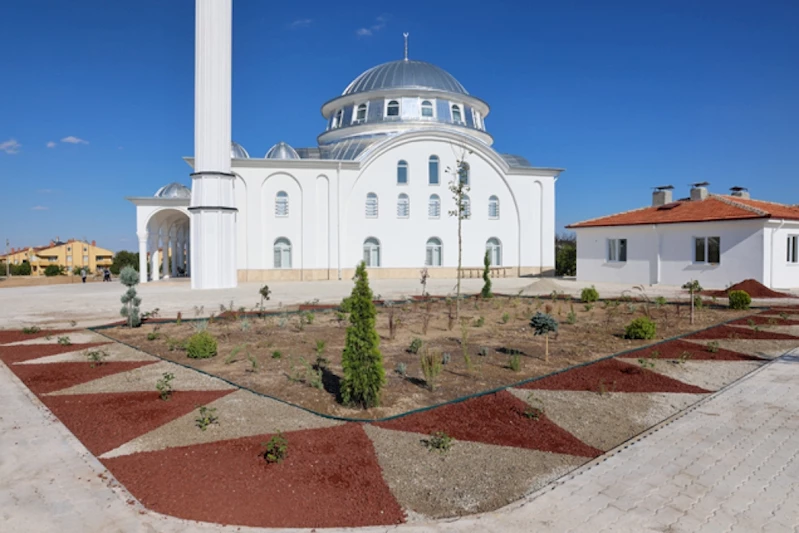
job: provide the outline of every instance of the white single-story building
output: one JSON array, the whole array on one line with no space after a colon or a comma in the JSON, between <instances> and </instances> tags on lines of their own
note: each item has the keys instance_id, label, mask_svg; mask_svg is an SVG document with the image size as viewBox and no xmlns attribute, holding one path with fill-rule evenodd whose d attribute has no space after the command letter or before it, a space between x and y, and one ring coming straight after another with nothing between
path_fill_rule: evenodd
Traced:
<instances>
[{"instance_id":1,"label":"white single-story building","mask_svg":"<svg viewBox=\"0 0 799 533\"><path fill-rule=\"evenodd\" d=\"M584 282L614 282L632 284L648 284L681 285L693 279L706 288L723 288L746 279L754 279L773 289L790 289L799 287L799 207L751 199L745 188L734 187L730 195L708 194L707 183L694 184L689 198L672 201L672 186L660 187L654 191L652 206L568 225L577 234L577 280Z\"/></svg>"}]
</instances>

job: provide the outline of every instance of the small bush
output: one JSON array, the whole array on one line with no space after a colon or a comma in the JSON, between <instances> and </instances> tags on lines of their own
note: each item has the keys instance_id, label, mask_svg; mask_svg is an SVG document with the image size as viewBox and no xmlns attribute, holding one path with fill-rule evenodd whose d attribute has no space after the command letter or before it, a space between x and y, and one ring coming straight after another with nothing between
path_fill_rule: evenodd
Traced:
<instances>
[{"instance_id":1,"label":"small bush","mask_svg":"<svg viewBox=\"0 0 799 533\"><path fill-rule=\"evenodd\" d=\"M57 342L59 345L66 346L70 346L72 343L69 336L62 336L58 337Z\"/></svg>"},{"instance_id":2,"label":"small bush","mask_svg":"<svg viewBox=\"0 0 799 533\"><path fill-rule=\"evenodd\" d=\"M419 350L423 347L423 343L422 339L417 337L413 339L410 345L409 344L408 352L415 354L419 353Z\"/></svg>"},{"instance_id":3,"label":"small bush","mask_svg":"<svg viewBox=\"0 0 799 533\"><path fill-rule=\"evenodd\" d=\"M477 327L482 327L485 323L485 318L482 316L481 316L475 321L474 326Z\"/></svg>"},{"instance_id":4,"label":"small bush","mask_svg":"<svg viewBox=\"0 0 799 533\"><path fill-rule=\"evenodd\" d=\"M713 353L718 353L720 348L720 345L718 341L711 341L707 343L706 347L708 352Z\"/></svg>"},{"instance_id":5,"label":"small bush","mask_svg":"<svg viewBox=\"0 0 799 533\"><path fill-rule=\"evenodd\" d=\"M521 367L521 355L518 353L514 353L510 356L509 363L509 368L515 372L520 371Z\"/></svg>"},{"instance_id":6,"label":"small bush","mask_svg":"<svg viewBox=\"0 0 799 533\"><path fill-rule=\"evenodd\" d=\"M656 332L656 324L650 319L646 317L639 317L630 322L630 323L625 330L625 338L630 339L651 339L655 338Z\"/></svg>"},{"instance_id":7,"label":"small bush","mask_svg":"<svg viewBox=\"0 0 799 533\"><path fill-rule=\"evenodd\" d=\"M188 357L196 359L201 359L213 357L217 354L217 340L207 331L201 331L191 336L188 341L186 347Z\"/></svg>"},{"instance_id":8,"label":"small bush","mask_svg":"<svg viewBox=\"0 0 799 533\"><path fill-rule=\"evenodd\" d=\"M282 357L282 352L278 350L276 350L272 352L271 357L273 359L281 359Z\"/></svg>"},{"instance_id":9,"label":"small bush","mask_svg":"<svg viewBox=\"0 0 799 533\"><path fill-rule=\"evenodd\" d=\"M204 431L212 424L217 423L218 418L215 414L217 408L211 408L204 406L199 406L199 416L195 420L197 427Z\"/></svg>"},{"instance_id":10,"label":"small bush","mask_svg":"<svg viewBox=\"0 0 799 533\"><path fill-rule=\"evenodd\" d=\"M174 374L168 372L162 374L162 378L158 379L156 382L156 389L158 390L159 394L161 400L168 401L173 393L173 388L171 383L175 378Z\"/></svg>"},{"instance_id":11,"label":"small bush","mask_svg":"<svg viewBox=\"0 0 799 533\"><path fill-rule=\"evenodd\" d=\"M430 352L429 350L425 349L420 357L420 364L425 381L428 387L431 391L435 391L436 379L441 372L443 367L441 358L437 352Z\"/></svg>"},{"instance_id":12,"label":"small bush","mask_svg":"<svg viewBox=\"0 0 799 533\"><path fill-rule=\"evenodd\" d=\"M25 334L35 334L40 332L41 330L42 329L36 326L32 326L30 327L25 327L22 329L22 333Z\"/></svg>"},{"instance_id":13,"label":"small bush","mask_svg":"<svg viewBox=\"0 0 799 533\"><path fill-rule=\"evenodd\" d=\"M44 272L46 277L52 277L61 275L65 273L65 268L61 266L51 264L46 267Z\"/></svg>"},{"instance_id":14,"label":"small bush","mask_svg":"<svg viewBox=\"0 0 799 533\"><path fill-rule=\"evenodd\" d=\"M582 289L581 294L581 302L586 303L591 303L595 302L599 300L599 294L595 287L593 286Z\"/></svg>"},{"instance_id":15,"label":"small bush","mask_svg":"<svg viewBox=\"0 0 799 533\"><path fill-rule=\"evenodd\" d=\"M481 356L488 356L490 352L489 348L485 346L481 346L478 352L478 354Z\"/></svg>"},{"instance_id":16,"label":"small bush","mask_svg":"<svg viewBox=\"0 0 799 533\"><path fill-rule=\"evenodd\" d=\"M537 397L532 393L528 393L527 400L528 406L523 413L526 418L533 420L539 420L545 412L543 401Z\"/></svg>"},{"instance_id":17,"label":"small bush","mask_svg":"<svg viewBox=\"0 0 799 533\"><path fill-rule=\"evenodd\" d=\"M442 365L446 365L450 363L451 361L451 353L447 352L442 354Z\"/></svg>"},{"instance_id":18,"label":"small bush","mask_svg":"<svg viewBox=\"0 0 799 533\"><path fill-rule=\"evenodd\" d=\"M396 364L395 372L403 378L407 377L407 364L403 362L400 362Z\"/></svg>"},{"instance_id":19,"label":"small bush","mask_svg":"<svg viewBox=\"0 0 799 533\"><path fill-rule=\"evenodd\" d=\"M745 291L739 290L733 290L735 291L730 291L728 295L729 299L729 308L735 310L744 310L749 308L751 303L751 298L749 294Z\"/></svg>"},{"instance_id":20,"label":"small bush","mask_svg":"<svg viewBox=\"0 0 799 533\"><path fill-rule=\"evenodd\" d=\"M575 312L574 311L570 311L567 315L567 323L571 325L575 324L577 321L577 316Z\"/></svg>"},{"instance_id":21,"label":"small bush","mask_svg":"<svg viewBox=\"0 0 799 533\"><path fill-rule=\"evenodd\" d=\"M504 313L503 314L501 320L503 324L506 324L510 319L510 314L506 312Z\"/></svg>"},{"instance_id":22,"label":"small bush","mask_svg":"<svg viewBox=\"0 0 799 533\"><path fill-rule=\"evenodd\" d=\"M430 435L429 439L423 439L422 442L430 451L437 451L440 453L445 453L451 449L454 439L443 431L438 431Z\"/></svg>"},{"instance_id":23,"label":"small bush","mask_svg":"<svg viewBox=\"0 0 799 533\"><path fill-rule=\"evenodd\" d=\"M667 300L665 297L661 296L657 296L654 300L655 305L658 309L666 305L667 304Z\"/></svg>"},{"instance_id":24,"label":"small bush","mask_svg":"<svg viewBox=\"0 0 799 533\"><path fill-rule=\"evenodd\" d=\"M701 297L701 295L695 295L694 298L694 305L695 309L703 309L704 307L704 302Z\"/></svg>"},{"instance_id":25,"label":"small bush","mask_svg":"<svg viewBox=\"0 0 799 533\"><path fill-rule=\"evenodd\" d=\"M263 456L266 462L272 464L282 462L286 457L288 453L288 442L282 432L278 431L278 434L272 436L268 442L263 444L265 448Z\"/></svg>"},{"instance_id":26,"label":"small bush","mask_svg":"<svg viewBox=\"0 0 799 533\"><path fill-rule=\"evenodd\" d=\"M109 355L107 351L101 349L99 350L91 350L86 352L86 356L89 361L92 368L99 365L103 365L104 361Z\"/></svg>"},{"instance_id":27,"label":"small bush","mask_svg":"<svg viewBox=\"0 0 799 533\"><path fill-rule=\"evenodd\" d=\"M152 341L157 340L160 336L160 334L156 332L148 332L147 337L146 337L148 341Z\"/></svg>"}]
</instances>

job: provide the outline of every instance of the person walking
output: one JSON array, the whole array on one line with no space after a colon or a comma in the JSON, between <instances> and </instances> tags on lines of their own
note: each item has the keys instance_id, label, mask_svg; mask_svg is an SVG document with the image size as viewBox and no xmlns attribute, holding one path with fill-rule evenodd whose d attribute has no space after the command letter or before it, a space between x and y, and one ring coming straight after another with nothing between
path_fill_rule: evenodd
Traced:
<instances>
[{"instance_id":1,"label":"person walking","mask_svg":"<svg viewBox=\"0 0 799 533\"><path fill-rule=\"evenodd\" d=\"M81 274L82 282L85 283L86 283L87 275L87 271L85 267L81 269Z\"/></svg>"}]
</instances>

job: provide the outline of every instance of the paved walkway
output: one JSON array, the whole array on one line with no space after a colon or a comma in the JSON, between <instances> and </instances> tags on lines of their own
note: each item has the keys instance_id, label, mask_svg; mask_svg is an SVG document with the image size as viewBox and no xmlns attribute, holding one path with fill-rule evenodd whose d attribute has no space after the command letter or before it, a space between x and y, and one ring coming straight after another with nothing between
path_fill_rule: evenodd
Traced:
<instances>
[{"instance_id":1,"label":"paved walkway","mask_svg":"<svg viewBox=\"0 0 799 533\"><path fill-rule=\"evenodd\" d=\"M632 444L583 468L525 501L481 516L427 524L414 524L397 527L404 532L591 532L799 532L799 349L777 360ZM1 362L0 365L0 505L0 530L19 532L201 532L252 531L256 530L194 523L166 517L144 510L108 474L100 463L59 423ZM389 531L396 528L370 528L361 531Z\"/></svg>"}]
</instances>

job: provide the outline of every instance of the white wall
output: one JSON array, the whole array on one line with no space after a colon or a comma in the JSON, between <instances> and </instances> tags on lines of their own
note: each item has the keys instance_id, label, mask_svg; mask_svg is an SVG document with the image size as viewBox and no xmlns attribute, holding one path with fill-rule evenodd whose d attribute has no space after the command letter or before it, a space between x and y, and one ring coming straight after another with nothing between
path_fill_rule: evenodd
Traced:
<instances>
[{"instance_id":1,"label":"white wall","mask_svg":"<svg viewBox=\"0 0 799 533\"><path fill-rule=\"evenodd\" d=\"M766 225L764 243L764 248L767 259L765 276L770 281L769 286L776 289L792 289L799 288L799 263L788 263L787 249L788 237L792 235L799 235L799 221L788 221L772 220Z\"/></svg>"}]
</instances>

